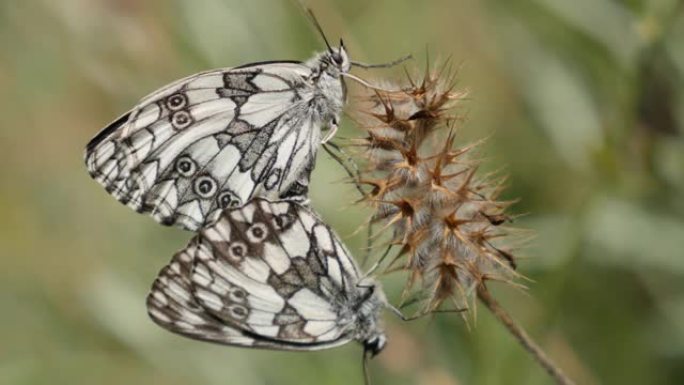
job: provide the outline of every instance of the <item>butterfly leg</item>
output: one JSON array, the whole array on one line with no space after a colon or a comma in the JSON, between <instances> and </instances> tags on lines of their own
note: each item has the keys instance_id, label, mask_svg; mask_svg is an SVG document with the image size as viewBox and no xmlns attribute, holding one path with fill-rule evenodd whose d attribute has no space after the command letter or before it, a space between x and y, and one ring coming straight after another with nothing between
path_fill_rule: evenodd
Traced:
<instances>
[{"instance_id":1,"label":"butterfly leg","mask_svg":"<svg viewBox=\"0 0 684 385\"><path fill-rule=\"evenodd\" d=\"M324 137L321 142L323 144L327 143L328 141L332 139L337 131L339 126L337 117L336 117L331 120L331 121L329 125L329 130Z\"/></svg>"},{"instance_id":2,"label":"butterfly leg","mask_svg":"<svg viewBox=\"0 0 684 385\"><path fill-rule=\"evenodd\" d=\"M390 311L403 321L409 322L423 318L424 316L431 315L438 313L458 313L463 312L468 310L467 308L459 309L439 309L428 311L422 311L415 315L411 316L407 316L401 312L401 310L395 307L390 304L386 305Z\"/></svg>"}]
</instances>

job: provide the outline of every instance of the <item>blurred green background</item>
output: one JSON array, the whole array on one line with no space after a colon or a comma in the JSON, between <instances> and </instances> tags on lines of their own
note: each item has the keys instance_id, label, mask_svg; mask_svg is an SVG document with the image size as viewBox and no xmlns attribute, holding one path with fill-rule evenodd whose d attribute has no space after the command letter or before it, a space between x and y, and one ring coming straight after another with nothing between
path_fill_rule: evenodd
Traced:
<instances>
[{"instance_id":1,"label":"blurred green background","mask_svg":"<svg viewBox=\"0 0 684 385\"><path fill-rule=\"evenodd\" d=\"M684 384L684 6L680 0L597 0L428 0L311 0L310 4L331 40L342 36L354 59L370 62L386 61L411 52L420 58L426 50L460 64L459 86L472 92L460 109L470 117L462 131L463 143L491 135L482 152L490 169L503 168L512 177L506 198L522 198L513 211L527 214L515 223L539 233L519 270L532 279L527 292L497 286L494 293L569 374L582 384ZM305 59L324 46L296 2L283 0L150 0L3 0L0 4L0 151L3 160L0 188L0 360L0 384L361 384L361 348L356 344L317 353L285 353L222 347L185 339L162 330L147 319L144 300L155 274L191 236L184 231L163 227L117 203L89 178L82 161L83 146L99 129L151 91L175 79L206 69L273 59ZM390 345L371 365L374 384L550 384L550 380L481 306L476 321L466 326L459 316L446 315L405 324L387 315ZM364 218L364 208L348 208L356 196L352 187L338 183L345 173L322 152L313 179L312 203L360 255L364 234L352 234ZM400 70L356 73L366 78L402 76ZM386 280L385 289L394 299L402 287L399 279ZM340 136L360 135L347 120Z\"/></svg>"}]
</instances>

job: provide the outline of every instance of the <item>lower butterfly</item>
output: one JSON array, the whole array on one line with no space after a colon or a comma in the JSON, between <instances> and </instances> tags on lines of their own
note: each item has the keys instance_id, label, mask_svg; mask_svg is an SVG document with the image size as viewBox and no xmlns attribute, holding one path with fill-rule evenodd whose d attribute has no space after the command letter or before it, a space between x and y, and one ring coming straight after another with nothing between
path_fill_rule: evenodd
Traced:
<instances>
[{"instance_id":1,"label":"lower butterfly","mask_svg":"<svg viewBox=\"0 0 684 385\"><path fill-rule=\"evenodd\" d=\"M353 340L360 342L367 353L374 355L383 350L386 340L379 318L381 310L389 306L379 285L373 280L361 278L356 264L336 234L309 209L294 202L254 199L242 207L225 210L217 221L205 228L161 270L147 299L148 312L152 320L164 328L187 337L229 345L284 350L317 350L341 345Z\"/></svg>"}]
</instances>

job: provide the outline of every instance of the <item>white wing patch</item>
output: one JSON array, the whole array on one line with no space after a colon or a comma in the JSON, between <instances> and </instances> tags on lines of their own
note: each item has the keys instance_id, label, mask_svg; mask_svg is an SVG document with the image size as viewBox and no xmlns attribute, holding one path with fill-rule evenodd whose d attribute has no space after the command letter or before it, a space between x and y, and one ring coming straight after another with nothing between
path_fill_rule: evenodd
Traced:
<instances>
[{"instance_id":1,"label":"white wing patch","mask_svg":"<svg viewBox=\"0 0 684 385\"><path fill-rule=\"evenodd\" d=\"M307 320L327 320L334 321L337 317L329 302L315 294L310 290L305 288L298 291L288 300L288 303L303 317Z\"/></svg>"},{"instance_id":2,"label":"white wing patch","mask_svg":"<svg viewBox=\"0 0 684 385\"><path fill-rule=\"evenodd\" d=\"M274 273L279 274L283 274L290 268L291 264L288 252L281 247L283 246L268 243L264 245L264 253L263 257L265 261L273 271Z\"/></svg>"}]
</instances>

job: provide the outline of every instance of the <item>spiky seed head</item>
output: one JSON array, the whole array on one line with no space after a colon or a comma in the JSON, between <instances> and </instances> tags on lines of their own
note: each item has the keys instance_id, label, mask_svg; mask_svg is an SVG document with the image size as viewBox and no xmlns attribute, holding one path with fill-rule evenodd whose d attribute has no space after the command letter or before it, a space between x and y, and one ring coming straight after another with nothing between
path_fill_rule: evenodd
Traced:
<instances>
[{"instance_id":1,"label":"spiky seed head","mask_svg":"<svg viewBox=\"0 0 684 385\"><path fill-rule=\"evenodd\" d=\"M404 293L410 293L419 282L419 290L429 293L424 310L433 310L449 299L458 307L467 307L477 284L489 279L511 281L519 276L515 273L516 263L509 242L512 237L506 225L511 219L505 212L512 202L498 201L504 183L495 175L482 175L478 170L480 163L472 154L479 143L459 147L456 142L455 122L462 120L455 113L455 108L467 93L454 90L452 73L443 69L437 70L428 69L418 83L410 78L394 92L375 90L356 97L355 119L367 136L352 142L359 149L365 164L360 183L372 187L363 202L373 207L372 223L379 223L391 232L391 243L400 247L394 262L401 263L401 268L409 272Z\"/></svg>"}]
</instances>

